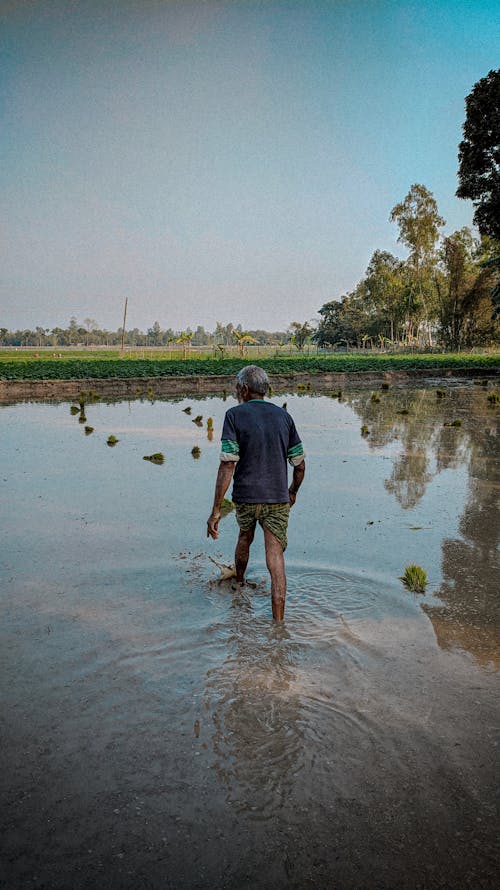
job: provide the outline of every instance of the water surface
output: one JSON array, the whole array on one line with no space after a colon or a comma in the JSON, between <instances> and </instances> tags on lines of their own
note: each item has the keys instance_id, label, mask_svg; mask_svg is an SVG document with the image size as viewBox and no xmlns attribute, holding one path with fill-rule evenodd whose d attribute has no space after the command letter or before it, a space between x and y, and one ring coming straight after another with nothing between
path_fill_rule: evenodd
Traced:
<instances>
[{"instance_id":1,"label":"water surface","mask_svg":"<svg viewBox=\"0 0 500 890\"><path fill-rule=\"evenodd\" d=\"M498 411L489 407L483 386L448 386L441 400L434 389L390 389L373 402L369 392L348 392L342 400L329 395L289 394L272 398L292 412L307 452L307 476L291 515L287 567L289 587L284 625L273 625L261 533L256 536L248 573L255 586L238 592L217 582L218 570L208 557L230 563L236 535L234 514L223 519L217 544L204 537L217 469L221 423L231 399L97 403L86 407L89 436L65 403L18 404L1 407L2 563L2 673L6 805L2 812L7 887L492 887L498 865L495 826L499 644L498 553L499 513ZM424 566L430 582L424 597L407 592L398 578L411 561ZM166 454L162 467L141 459L157 450ZM110 433L121 441L112 449L105 444ZM207 417L214 420L214 437L207 434Z\"/></svg>"}]
</instances>

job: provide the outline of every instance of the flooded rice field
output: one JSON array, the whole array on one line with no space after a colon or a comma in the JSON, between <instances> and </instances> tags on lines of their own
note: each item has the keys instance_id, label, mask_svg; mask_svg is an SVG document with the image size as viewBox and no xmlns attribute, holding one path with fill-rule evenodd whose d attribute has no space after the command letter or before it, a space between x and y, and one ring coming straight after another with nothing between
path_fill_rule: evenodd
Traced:
<instances>
[{"instance_id":1,"label":"flooded rice field","mask_svg":"<svg viewBox=\"0 0 500 890\"><path fill-rule=\"evenodd\" d=\"M497 822L499 631L499 409L487 401L492 387L447 383L443 397L433 388L349 392L342 398L303 392L272 397L277 404L287 403L306 448L307 474L291 516L287 554L288 594L284 624L273 624L261 531L257 531L247 574L253 585L234 592L211 560L231 563L236 535L234 512L222 519L219 542L206 540L206 520L211 509L223 415L233 398L87 403L84 423L68 402L11 404L0 407L2 748L2 887L9 888L449 888L492 888L498 880ZM399 578L411 562L426 570L428 582L424 595L409 592ZM159 451L166 457L160 465L142 459Z\"/></svg>"}]
</instances>

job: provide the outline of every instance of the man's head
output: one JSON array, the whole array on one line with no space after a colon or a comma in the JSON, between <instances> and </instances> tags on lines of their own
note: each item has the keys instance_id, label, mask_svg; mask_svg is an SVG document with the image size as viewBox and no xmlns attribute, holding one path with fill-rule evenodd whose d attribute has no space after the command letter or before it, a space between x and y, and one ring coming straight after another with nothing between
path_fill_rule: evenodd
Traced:
<instances>
[{"instance_id":1,"label":"man's head","mask_svg":"<svg viewBox=\"0 0 500 890\"><path fill-rule=\"evenodd\" d=\"M256 396L263 398L266 394L269 388L269 379L267 373L261 368L255 365L250 365L241 369L237 376L237 393L239 401L246 401L250 398Z\"/></svg>"}]
</instances>

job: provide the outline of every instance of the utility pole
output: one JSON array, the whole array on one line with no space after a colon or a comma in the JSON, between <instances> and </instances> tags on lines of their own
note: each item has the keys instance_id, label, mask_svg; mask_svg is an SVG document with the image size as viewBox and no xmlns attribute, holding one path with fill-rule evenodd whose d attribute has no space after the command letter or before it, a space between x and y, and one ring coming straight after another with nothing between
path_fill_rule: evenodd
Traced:
<instances>
[{"instance_id":1,"label":"utility pole","mask_svg":"<svg viewBox=\"0 0 500 890\"><path fill-rule=\"evenodd\" d=\"M125 328L126 320L127 308L128 298L126 298L125 301L124 309L123 324L122 330L121 345L121 351L123 355L124 348L124 344Z\"/></svg>"}]
</instances>

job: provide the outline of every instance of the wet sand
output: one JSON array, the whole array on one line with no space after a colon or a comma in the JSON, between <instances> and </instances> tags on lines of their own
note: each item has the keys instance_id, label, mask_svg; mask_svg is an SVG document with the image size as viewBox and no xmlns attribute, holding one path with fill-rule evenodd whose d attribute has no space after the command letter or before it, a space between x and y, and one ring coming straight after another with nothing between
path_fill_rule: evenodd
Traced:
<instances>
[{"instance_id":1,"label":"wet sand","mask_svg":"<svg viewBox=\"0 0 500 890\"><path fill-rule=\"evenodd\" d=\"M307 445L309 473L291 522L287 558L289 589L285 625L272 625L262 541L256 540L248 574L257 587L234 592L229 583L219 585L209 555L227 561L235 538L234 515L224 518L220 545L208 544L203 534L217 465L218 433L225 406L222 400L89 406L87 413L97 432L87 439L66 404L8 406L2 410L2 613L0 659L2 682L2 886L8 888L493 888L498 878L497 822L499 613L498 604L498 414L487 410L485 393L473 386L449 391L447 405L437 405L434 391L391 392L380 406L358 391L346 400L289 396L287 402ZM424 597L406 592L397 578L409 560L425 564L431 583ZM180 410L190 403L215 422L214 442ZM157 449L166 452L164 467L150 466L141 456ZM121 440L114 450L105 446L110 431ZM444 428L443 423L460 416L462 428ZM203 452L194 462L189 450L198 441ZM361 422L370 425L368 441L359 436Z\"/></svg>"}]
</instances>

